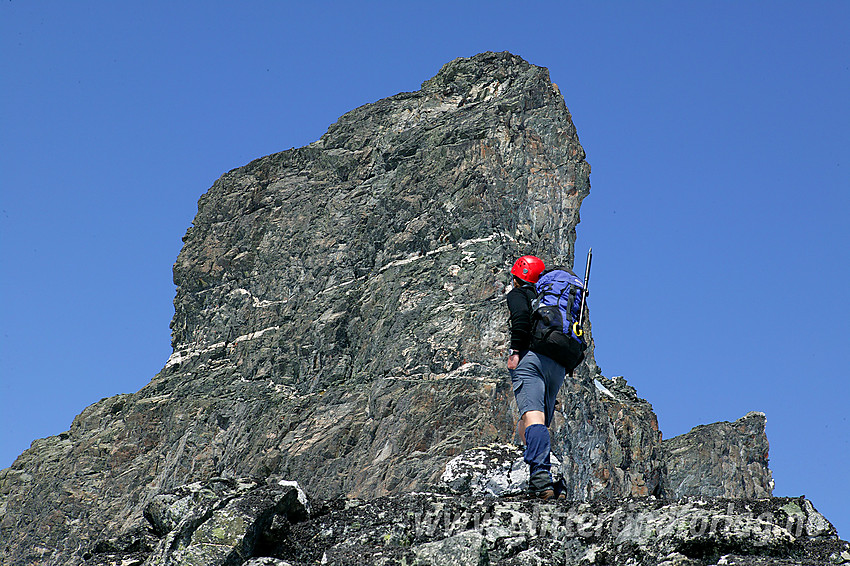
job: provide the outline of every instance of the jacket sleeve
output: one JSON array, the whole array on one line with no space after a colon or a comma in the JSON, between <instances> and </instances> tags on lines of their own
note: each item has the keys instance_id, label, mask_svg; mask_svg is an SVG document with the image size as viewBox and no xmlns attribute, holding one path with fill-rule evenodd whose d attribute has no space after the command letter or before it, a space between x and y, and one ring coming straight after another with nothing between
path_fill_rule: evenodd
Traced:
<instances>
[{"instance_id":1,"label":"jacket sleeve","mask_svg":"<svg viewBox=\"0 0 850 566\"><path fill-rule=\"evenodd\" d=\"M510 348L513 350L527 350L530 342L531 328L531 303L530 298L526 292L517 287L507 294L507 301L510 314L510 321L509 319L511 337Z\"/></svg>"}]
</instances>

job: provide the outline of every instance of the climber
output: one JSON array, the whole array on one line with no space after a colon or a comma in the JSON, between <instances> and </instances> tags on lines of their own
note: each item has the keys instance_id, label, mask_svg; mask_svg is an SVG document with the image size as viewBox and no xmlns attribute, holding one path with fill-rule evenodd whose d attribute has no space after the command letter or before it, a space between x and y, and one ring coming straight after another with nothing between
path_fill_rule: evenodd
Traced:
<instances>
[{"instance_id":1,"label":"climber","mask_svg":"<svg viewBox=\"0 0 850 566\"><path fill-rule=\"evenodd\" d=\"M562 496L561 490L554 485L550 471L550 456L551 442L548 428L552 420L557 394L565 378L565 368L547 356L529 350L532 328L532 302L537 296L535 285L545 268L543 261L535 256L526 255L519 258L512 266L513 288L506 296L510 315L510 350L507 365L512 381L513 389L521 419L518 425L518 435L525 440L524 460L530 466L529 489L534 496L544 499Z\"/></svg>"}]
</instances>

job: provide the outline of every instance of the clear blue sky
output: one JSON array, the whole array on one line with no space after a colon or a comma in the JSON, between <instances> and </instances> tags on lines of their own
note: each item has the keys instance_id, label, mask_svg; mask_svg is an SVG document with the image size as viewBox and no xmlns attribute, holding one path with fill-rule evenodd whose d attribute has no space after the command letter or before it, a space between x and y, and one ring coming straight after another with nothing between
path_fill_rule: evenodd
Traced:
<instances>
[{"instance_id":1,"label":"clear blue sky","mask_svg":"<svg viewBox=\"0 0 850 566\"><path fill-rule=\"evenodd\" d=\"M686 432L697 424L737 419L752 409L766 412L776 495L805 495L850 537L850 426L846 417L850 396L850 302L848 298L850 227L850 2L355 2L83 2L2 0L0 12L0 468L8 466L34 439L64 432L81 409L105 396L139 390L169 357L173 292L171 269L199 198L219 175L252 159L316 140L343 112L398 92L415 90L452 58L506 49L550 70L566 99L593 169L591 195L583 204L578 249L595 248L591 312L599 362L606 376L624 375L653 404L666 438Z\"/></svg>"}]
</instances>

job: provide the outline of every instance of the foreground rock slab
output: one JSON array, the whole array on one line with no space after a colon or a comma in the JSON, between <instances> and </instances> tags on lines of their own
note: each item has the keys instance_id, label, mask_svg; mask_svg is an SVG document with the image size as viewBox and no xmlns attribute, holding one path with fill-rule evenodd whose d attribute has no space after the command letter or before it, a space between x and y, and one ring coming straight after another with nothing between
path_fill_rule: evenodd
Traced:
<instances>
[{"instance_id":1,"label":"foreground rock slab","mask_svg":"<svg viewBox=\"0 0 850 566\"><path fill-rule=\"evenodd\" d=\"M154 547L147 551L105 552L91 554L88 563L155 566L215 564L239 566L329 564L515 565L586 564L709 566L724 564L757 565L850 564L850 543L839 540L833 527L806 498L772 498L757 500L694 498L671 503L649 498L586 502L542 502L519 496L500 498L434 493L418 493L385 497L367 501L341 499L310 506L298 487L290 482L263 484L247 480L188 485L160 497L146 509Z\"/></svg>"}]
</instances>

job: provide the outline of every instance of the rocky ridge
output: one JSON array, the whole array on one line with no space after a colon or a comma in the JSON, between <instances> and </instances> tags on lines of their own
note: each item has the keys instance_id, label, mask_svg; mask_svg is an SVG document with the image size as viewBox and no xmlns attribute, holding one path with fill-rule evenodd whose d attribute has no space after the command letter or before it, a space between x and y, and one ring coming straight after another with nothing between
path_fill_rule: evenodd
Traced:
<instances>
[{"instance_id":1,"label":"rocky ridge","mask_svg":"<svg viewBox=\"0 0 850 566\"><path fill-rule=\"evenodd\" d=\"M266 485L250 479L228 480L217 478L206 484L197 483L156 497L145 511L151 528L120 540L101 541L86 558L92 566L178 564L273 566L320 564L411 564L456 566L573 564L662 565L671 566L837 564L850 563L850 543L839 541L833 528L806 498L771 498L751 500L715 498L685 498L672 503L654 498L596 499L585 502L540 502L514 496L484 497L458 493L418 492L366 500L337 499L312 508L296 486L269 478Z\"/></svg>"},{"instance_id":2,"label":"rocky ridge","mask_svg":"<svg viewBox=\"0 0 850 566\"><path fill-rule=\"evenodd\" d=\"M580 203L589 192L589 168L563 97L545 70L508 53L487 53L448 63L417 92L399 94L348 112L314 144L261 158L223 175L204 195L174 268L175 315L171 325L174 352L161 372L138 393L107 398L84 410L67 433L38 441L0 476L0 557L5 564L145 563L152 564L311 562L329 552L329 563L351 563L354 551L379 561L370 535L334 559L346 521L365 525L352 508L372 509L394 525L408 505L527 506L456 487L443 481L448 462L476 447L503 446L488 461L501 471L514 467L513 428L517 415L503 365L506 345L505 274L515 256L532 252L550 263L572 265ZM699 428L680 438L662 441L653 409L623 378L605 379L593 356L592 329L588 320L589 356L562 390L551 434L570 500L600 506L597 515L607 517L630 504L660 512L675 499L691 496L761 499L750 508L780 510L791 503L769 499L772 489L763 416ZM574 563L605 563L614 551L540 552L528 541L505 551L481 532L408 536L389 557L439 564L443 546L459 545L481 560L530 562L532 554ZM842 556L833 529L827 527L775 546L785 559ZM688 555L669 543L644 553L641 564L662 563L672 551L705 565L715 554ZM490 481L461 461L454 466L473 484ZM297 510L295 493L307 493L320 511ZM192 558L195 545L222 552L215 558ZM796 503L808 519L816 513L802 499ZM326 541L323 516L336 523ZM830 553L812 551L823 541Z\"/></svg>"}]
</instances>

